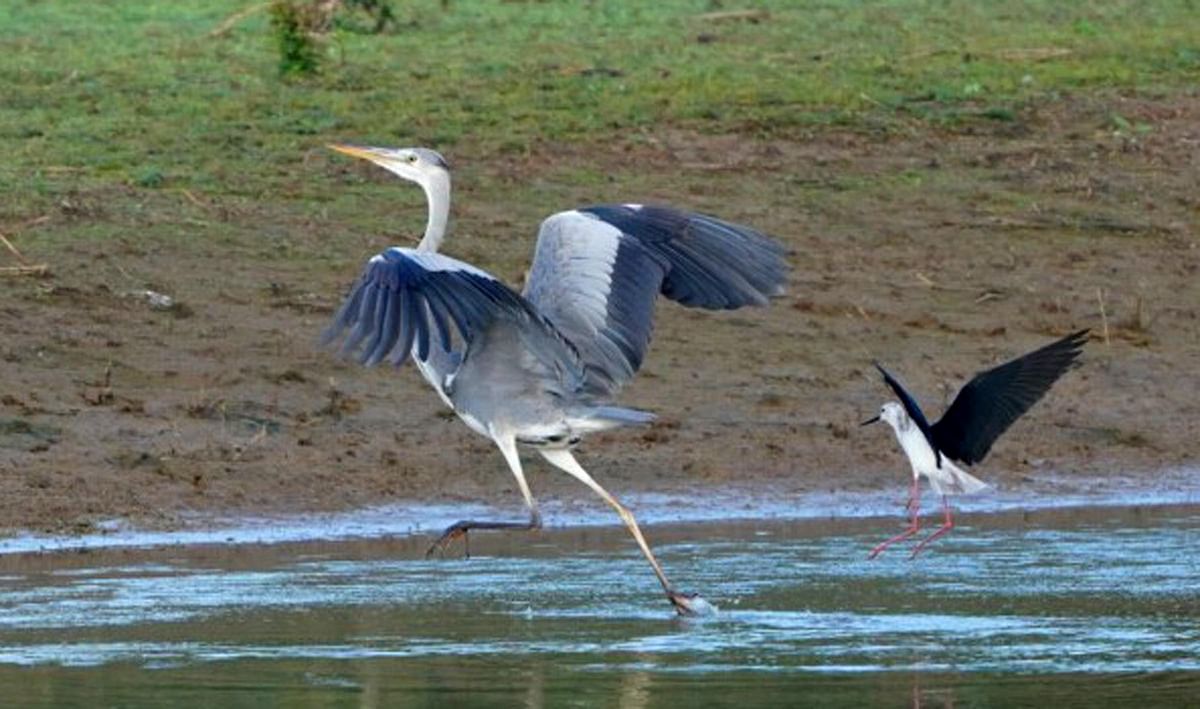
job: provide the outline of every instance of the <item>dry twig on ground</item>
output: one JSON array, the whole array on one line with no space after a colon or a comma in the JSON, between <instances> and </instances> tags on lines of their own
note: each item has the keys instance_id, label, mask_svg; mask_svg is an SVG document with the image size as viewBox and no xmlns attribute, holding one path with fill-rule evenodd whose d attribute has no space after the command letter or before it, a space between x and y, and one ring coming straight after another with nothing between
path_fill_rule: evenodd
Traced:
<instances>
[{"instance_id":1,"label":"dry twig on ground","mask_svg":"<svg viewBox=\"0 0 1200 709\"><path fill-rule=\"evenodd\" d=\"M38 264L30 263L24 256L11 242L4 234L0 233L0 241L12 254L19 264L18 266L0 268L0 276L44 276L49 272L48 265L44 263ZM45 218L31 222L33 223L44 220Z\"/></svg>"}]
</instances>

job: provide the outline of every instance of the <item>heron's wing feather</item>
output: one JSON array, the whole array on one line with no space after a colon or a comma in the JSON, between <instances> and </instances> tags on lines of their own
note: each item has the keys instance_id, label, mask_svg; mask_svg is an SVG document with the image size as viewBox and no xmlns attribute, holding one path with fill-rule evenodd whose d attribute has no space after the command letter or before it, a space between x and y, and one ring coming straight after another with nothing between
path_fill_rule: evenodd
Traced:
<instances>
[{"instance_id":1,"label":"heron's wing feather","mask_svg":"<svg viewBox=\"0 0 1200 709\"><path fill-rule=\"evenodd\" d=\"M575 345L588 367L590 383L597 392L615 392L640 366L652 329L654 302L668 266L664 259L656 256L614 226L581 212L572 211L554 215L543 222L525 292L526 297Z\"/></svg>"},{"instance_id":2,"label":"heron's wing feather","mask_svg":"<svg viewBox=\"0 0 1200 709\"><path fill-rule=\"evenodd\" d=\"M474 338L501 316L536 325L541 322L525 299L489 274L468 264L438 253L404 248L391 248L369 260L346 300L323 335L323 344L330 344L346 333L341 349L344 354L355 356L362 364L373 365L386 359L400 366L416 348L418 357L426 361L433 346L449 351L455 331L467 348Z\"/></svg>"},{"instance_id":3,"label":"heron's wing feather","mask_svg":"<svg viewBox=\"0 0 1200 709\"><path fill-rule=\"evenodd\" d=\"M655 300L659 293L690 307L729 309L766 302L770 296L781 294L787 270L781 245L757 231L698 214L662 207L631 205L604 205L557 213L543 222L524 296L575 346L587 368L587 387L595 394L612 395L639 369L651 338Z\"/></svg>"},{"instance_id":4,"label":"heron's wing feather","mask_svg":"<svg viewBox=\"0 0 1200 709\"><path fill-rule=\"evenodd\" d=\"M951 405L932 429L934 444L946 455L969 465L978 462L984 458L995 441L1021 416L1031 408L1076 361L1090 332L1086 329L1074 333L1030 353L989 370L979 373L960 391Z\"/></svg>"}]
</instances>

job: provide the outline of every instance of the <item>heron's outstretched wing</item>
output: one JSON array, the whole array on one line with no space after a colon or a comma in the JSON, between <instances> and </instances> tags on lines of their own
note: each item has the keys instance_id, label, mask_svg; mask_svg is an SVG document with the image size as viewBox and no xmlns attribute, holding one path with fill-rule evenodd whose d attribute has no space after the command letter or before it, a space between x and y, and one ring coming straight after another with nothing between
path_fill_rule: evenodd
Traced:
<instances>
[{"instance_id":1,"label":"heron's outstretched wing","mask_svg":"<svg viewBox=\"0 0 1200 709\"><path fill-rule=\"evenodd\" d=\"M586 366L589 391L607 396L616 392L640 367L651 336L655 299L659 293L690 307L726 309L765 304L769 297L782 293L787 270L781 245L755 230L699 214L662 207L634 205L601 205L555 214L543 222L524 296L575 346Z\"/></svg>"},{"instance_id":2,"label":"heron's outstretched wing","mask_svg":"<svg viewBox=\"0 0 1200 709\"><path fill-rule=\"evenodd\" d=\"M960 392L939 421L932 426L933 442L945 455L969 465L983 460L996 439L1001 435L1022 415L1030 409L1075 362L1090 332L1085 328L1021 357L976 375Z\"/></svg>"},{"instance_id":3,"label":"heron's outstretched wing","mask_svg":"<svg viewBox=\"0 0 1200 709\"><path fill-rule=\"evenodd\" d=\"M433 337L445 352L451 350L455 330L467 346L498 317L504 315L527 318L533 314L525 299L489 274L468 264L437 253L396 247L371 258L321 340L326 346L348 331L341 348L344 355L355 355L362 364L373 365L387 358L396 365L402 364L414 349L421 360L428 360Z\"/></svg>"}]
</instances>

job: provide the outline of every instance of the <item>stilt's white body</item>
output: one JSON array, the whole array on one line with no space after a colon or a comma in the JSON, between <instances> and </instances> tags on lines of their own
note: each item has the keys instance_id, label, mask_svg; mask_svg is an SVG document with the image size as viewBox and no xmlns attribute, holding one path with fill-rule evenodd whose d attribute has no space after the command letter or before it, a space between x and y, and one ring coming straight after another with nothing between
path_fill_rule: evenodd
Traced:
<instances>
[{"instance_id":1,"label":"stilt's white body","mask_svg":"<svg viewBox=\"0 0 1200 709\"><path fill-rule=\"evenodd\" d=\"M899 403L889 402L882 407L880 417L892 427L902 448L910 461L914 478L924 477L929 480L931 486L939 495L960 494L971 494L986 488L986 484L961 469L945 456L941 456L939 467L937 455L918 426L911 419Z\"/></svg>"}]
</instances>

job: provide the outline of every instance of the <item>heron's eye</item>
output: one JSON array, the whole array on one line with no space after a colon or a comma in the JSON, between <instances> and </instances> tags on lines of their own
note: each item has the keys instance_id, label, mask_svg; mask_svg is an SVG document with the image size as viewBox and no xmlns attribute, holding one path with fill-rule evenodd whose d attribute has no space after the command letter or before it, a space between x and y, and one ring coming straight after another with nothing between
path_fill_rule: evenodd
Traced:
<instances>
[{"instance_id":1,"label":"heron's eye","mask_svg":"<svg viewBox=\"0 0 1200 709\"><path fill-rule=\"evenodd\" d=\"M412 154L408 155L406 159L408 163L413 163L417 162L417 158L418 159L416 155L410 155Z\"/></svg>"}]
</instances>

